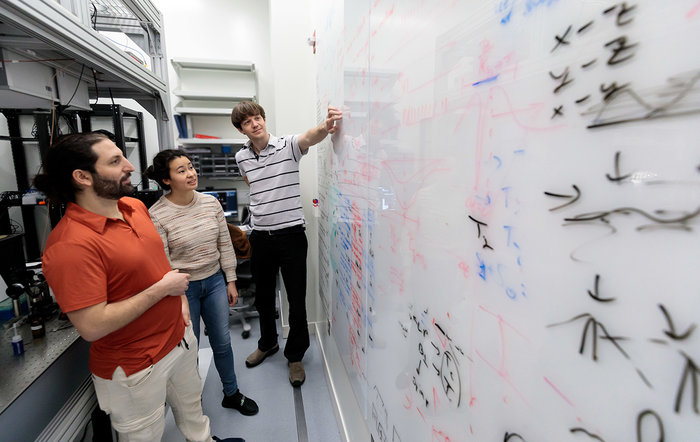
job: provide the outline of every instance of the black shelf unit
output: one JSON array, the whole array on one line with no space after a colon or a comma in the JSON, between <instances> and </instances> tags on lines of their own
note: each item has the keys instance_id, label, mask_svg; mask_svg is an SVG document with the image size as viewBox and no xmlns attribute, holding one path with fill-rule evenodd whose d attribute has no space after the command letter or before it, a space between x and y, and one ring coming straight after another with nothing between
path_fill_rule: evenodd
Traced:
<instances>
[{"instance_id":1,"label":"black shelf unit","mask_svg":"<svg viewBox=\"0 0 700 442\"><path fill-rule=\"evenodd\" d=\"M189 153L192 159L193 165L201 177L210 178L241 178L240 172L235 159L235 153Z\"/></svg>"},{"instance_id":2,"label":"black shelf unit","mask_svg":"<svg viewBox=\"0 0 700 442\"><path fill-rule=\"evenodd\" d=\"M144 131L143 114L120 105L92 105L92 111L76 111L81 123L82 132L88 132L92 131L92 117L112 117L113 132L115 137L115 143L122 151L125 157L127 155L126 146L127 142L138 142L139 161L140 169L143 172L147 166L148 162L144 137ZM125 118L134 118L136 122L137 138L126 137L124 130L124 122ZM148 180L142 180L141 185L141 190L148 190Z\"/></svg>"},{"instance_id":3,"label":"black shelf unit","mask_svg":"<svg viewBox=\"0 0 700 442\"><path fill-rule=\"evenodd\" d=\"M0 109L7 121L9 136L2 136L0 139L10 141L14 169L18 191L23 193L31 189L31 184L25 151L25 143L33 142L37 143L41 164L44 164L48 148L59 135L58 130L51 134L51 127L56 128L60 118L65 118L73 128L80 128L81 132L92 131L91 117L111 117L115 138L115 143L126 156L126 142L137 142L141 171L147 164L146 149L144 135L143 114L119 105L92 105L92 110L88 111L73 110L60 112L48 110L16 109ZM39 259L41 252L34 213L35 205L21 205L21 211L24 228L27 259L31 261ZM21 116L33 116L36 132L36 137L22 136L20 121ZM124 136L124 118L136 118L137 139ZM65 207L49 207L50 224L52 228L60 221ZM0 207L0 217L9 219L8 206ZM141 185L141 190L146 190L148 182L144 180Z\"/></svg>"}]
</instances>

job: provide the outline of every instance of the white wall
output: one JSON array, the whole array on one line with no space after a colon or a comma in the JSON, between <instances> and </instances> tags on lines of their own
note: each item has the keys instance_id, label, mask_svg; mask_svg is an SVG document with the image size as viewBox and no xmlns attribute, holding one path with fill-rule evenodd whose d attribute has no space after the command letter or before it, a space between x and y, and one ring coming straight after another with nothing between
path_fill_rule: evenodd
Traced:
<instances>
[{"instance_id":1,"label":"white wall","mask_svg":"<svg viewBox=\"0 0 700 442\"><path fill-rule=\"evenodd\" d=\"M266 109L269 130L275 134L275 108L273 78L270 45L269 8L267 1L231 0L151 0L164 16L166 47L168 58L196 58L249 61L255 63L259 81L259 102ZM171 89L176 89L178 82L178 78L172 65L168 62ZM232 135L241 137L229 121L222 118L222 130L229 130ZM171 100L173 107L179 102L179 98L171 94Z\"/></svg>"},{"instance_id":2,"label":"white wall","mask_svg":"<svg viewBox=\"0 0 700 442\"><path fill-rule=\"evenodd\" d=\"M279 135L301 133L316 125L315 59L311 47L307 45L307 38L313 35L309 0L270 0L270 21L272 60L273 60L275 100L277 115L277 126ZM313 147L300 163L301 179L301 197L307 222L308 254L307 308L308 322L320 321L318 295L318 244L317 223L312 211L312 201L317 195L317 155ZM283 306L286 312L286 301Z\"/></svg>"},{"instance_id":3,"label":"white wall","mask_svg":"<svg viewBox=\"0 0 700 442\"><path fill-rule=\"evenodd\" d=\"M259 103L266 109L267 127L271 133L276 134L276 119L272 62L271 62L269 5L267 1L225 0L152 0L163 15L165 26L165 42L168 59L169 78L171 90L177 89L179 80L170 60L174 58L196 58L241 61L250 61L255 64L258 78L258 93ZM229 117L220 117L194 117L194 124L198 131L223 138L243 138L231 123ZM200 178L200 187L229 188L238 188L239 200L239 215L249 187L241 180L210 179ZM171 101L173 108L181 99L171 93ZM163 150L173 146L162 146Z\"/></svg>"}]
</instances>

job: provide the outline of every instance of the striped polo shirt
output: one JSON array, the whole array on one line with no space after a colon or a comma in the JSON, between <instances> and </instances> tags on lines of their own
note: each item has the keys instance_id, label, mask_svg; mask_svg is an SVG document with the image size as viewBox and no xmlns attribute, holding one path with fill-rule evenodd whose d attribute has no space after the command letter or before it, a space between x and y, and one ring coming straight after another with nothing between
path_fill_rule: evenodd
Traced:
<instances>
[{"instance_id":1,"label":"striped polo shirt","mask_svg":"<svg viewBox=\"0 0 700 442\"><path fill-rule=\"evenodd\" d=\"M254 229L266 231L281 229L306 223L301 204L299 162L303 155L298 144L299 135L276 137L271 135L267 145L257 157L250 141L245 144L243 148L236 153L236 159L241 175L247 178L250 185L250 206L251 222Z\"/></svg>"}]
</instances>

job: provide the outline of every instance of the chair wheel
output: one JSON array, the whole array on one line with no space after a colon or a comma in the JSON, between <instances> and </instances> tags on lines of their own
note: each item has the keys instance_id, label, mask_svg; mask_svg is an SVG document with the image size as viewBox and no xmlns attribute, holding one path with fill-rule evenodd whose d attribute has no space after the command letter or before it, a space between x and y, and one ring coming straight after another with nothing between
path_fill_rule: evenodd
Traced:
<instances>
[{"instance_id":1,"label":"chair wheel","mask_svg":"<svg viewBox=\"0 0 700 442\"><path fill-rule=\"evenodd\" d=\"M250 331L243 331L242 334L242 338L245 339L249 338L250 336Z\"/></svg>"}]
</instances>

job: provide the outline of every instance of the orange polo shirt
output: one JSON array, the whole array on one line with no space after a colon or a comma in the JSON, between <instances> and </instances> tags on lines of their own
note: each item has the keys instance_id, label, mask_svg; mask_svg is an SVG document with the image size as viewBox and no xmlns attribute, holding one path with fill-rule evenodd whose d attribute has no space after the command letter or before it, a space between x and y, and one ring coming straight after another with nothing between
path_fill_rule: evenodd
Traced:
<instances>
[{"instance_id":1,"label":"orange polo shirt","mask_svg":"<svg viewBox=\"0 0 700 442\"><path fill-rule=\"evenodd\" d=\"M113 303L128 299L156 283L171 269L162 242L143 203L136 199L126 197L119 200L118 207L124 217L124 221L95 214L73 203L69 203L65 215L49 235L43 257L43 272L63 312L74 311L104 302ZM160 301L127 326L91 343L89 367L92 373L103 379L111 379L114 371L120 365L128 376L156 363L170 352L183 339L185 326L181 311L182 306L181 297L167 296Z\"/></svg>"}]
</instances>

